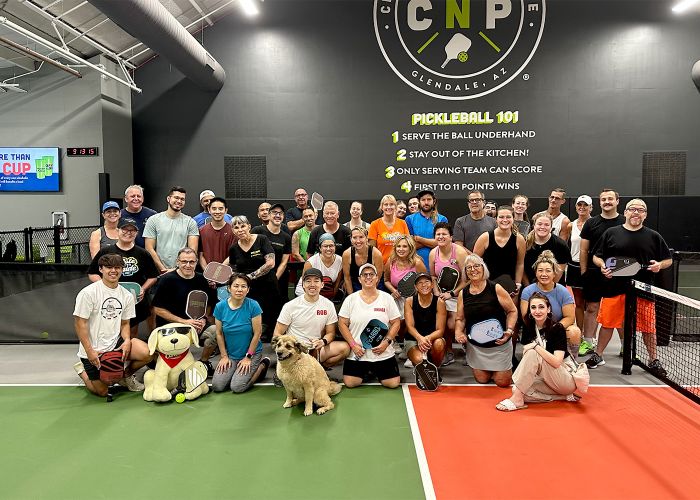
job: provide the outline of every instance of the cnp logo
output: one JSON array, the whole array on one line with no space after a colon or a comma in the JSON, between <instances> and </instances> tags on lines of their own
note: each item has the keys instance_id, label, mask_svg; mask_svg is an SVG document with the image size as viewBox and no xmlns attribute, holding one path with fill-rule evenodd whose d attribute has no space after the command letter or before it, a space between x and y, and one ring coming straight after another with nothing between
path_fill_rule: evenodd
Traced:
<instances>
[{"instance_id":1,"label":"cnp logo","mask_svg":"<svg viewBox=\"0 0 700 500\"><path fill-rule=\"evenodd\" d=\"M461 100L474 98L486 95L504 86L523 70L534 54L542 35L545 18L545 0L374 0L374 22L376 36L385 59L397 75L409 85L420 92L440 99Z\"/></svg>"}]
</instances>

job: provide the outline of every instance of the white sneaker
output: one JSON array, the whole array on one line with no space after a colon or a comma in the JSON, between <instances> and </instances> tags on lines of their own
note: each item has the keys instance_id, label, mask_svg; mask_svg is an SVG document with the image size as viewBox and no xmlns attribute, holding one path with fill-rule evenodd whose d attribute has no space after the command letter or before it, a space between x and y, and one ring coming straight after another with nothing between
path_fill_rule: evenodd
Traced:
<instances>
[{"instance_id":1,"label":"white sneaker","mask_svg":"<svg viewBox=\"0 0 700 500\"><path fill-rule=\"evenodd\" d=\"M84 368L82 361L77 361L73 366L74 369L78 375L85 371Z\"/></svg>"},{"instance_id":2,"label":"white sneaker","mask_svg":"<svg viewBox=\"0 0 700 500\"><path fill-rule=\"evenodd\" d=\"M414 367L414 366L410 359L407 359L404 364L404 367L409 369Z\"/></svg>"},{"instance_id":3,"label":"white sneaker","mask_svg":"<svg viewBox=\"0 0 700 500\"><path fill-rule=\"evenodd\" d=\"M127 388L131 392L140 392L144 390L145 386L135 378L135 374L120 380L118 384Z\"/></svg>"}]
</instances>

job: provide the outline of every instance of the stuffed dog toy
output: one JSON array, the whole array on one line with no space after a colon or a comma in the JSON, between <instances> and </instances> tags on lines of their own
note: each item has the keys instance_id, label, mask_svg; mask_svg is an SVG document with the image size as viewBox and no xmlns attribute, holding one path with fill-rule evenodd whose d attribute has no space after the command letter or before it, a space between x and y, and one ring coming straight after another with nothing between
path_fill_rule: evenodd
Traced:
<instances>
[{"instance_id":1,"label":"stuffed dog toy","mask_svg":"<svg viewBox=\"0 0 700 500\"><path fill-rule=\"evenodd\" d=\"M272 345L275 350L278 360L276 371L278 377L284 385L286 392L286 399L283 405L284 408L289 408L303 402L305 403L304 415L309 417L313 412L313 403L319 406L316 413L320 415L334 408L334 404L329 397L340 392L341 387L338 383L330 381L324 369L317 360L308 354L305 349L296 339L293 335L281 335L272 339Z\"/></svg>"},{"instance_id":2,"label":"stuffed dog toy","mask_svg":"<svg viewBox=\"0 0 700 500\"><path fill-rule=\"evenodd\" d=\"M150 354L158 353L155 370L148 370L144 375L144 381L145 389L142 397L147 401L166 402L171 400L175 392L181 391L185 398L177 401L192 400L210 391L206 382L207 370L203 363L199 361L195 362L193 357L189 350L191 344L199 347L197 331L191 326L179 323L170 323L152 331L148 340L148 345Z\"/></svg>"}]
</instances>

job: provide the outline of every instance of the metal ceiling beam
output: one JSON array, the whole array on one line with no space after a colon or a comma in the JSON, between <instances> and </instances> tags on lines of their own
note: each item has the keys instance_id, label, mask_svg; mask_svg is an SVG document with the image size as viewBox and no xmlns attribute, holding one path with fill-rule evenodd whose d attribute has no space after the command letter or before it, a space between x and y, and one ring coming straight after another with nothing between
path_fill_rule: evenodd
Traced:
<instances>
[{"instance_id":1,"label":"metal ceiling beam","mask_svg":"<svg viewBox=\"0 0 700 500\"><path fill-rule=\"evenodd\" d=\"M195 0L189 0L189 3L192 5L202 18L204 20L208 23L209 26L213 26L213 23L209 18L204 12L199 5Z\"/></svg>"},{"instance_id":2,"label":"metal ceiling beam","mask_svg":"<svg viewBox=\"0 0 700 500\"><path fill-rule=\"evenodd\" d=\"M218 91L223 86L226 74L223 68L185 28L175 18L158 0L90 0L90 3L100 10L123 29L165 58L183 74L201 88L207 91Z\"/></svg>"},{"instance_id":3,"label":"metal ceiling beam","mask_svg":"<svg viewBox=\"0 0 700 500\"><path fill-rule=\"evenodd\" d=\"M14 65L26 70L31 71L35 70L38 64L36 60L21 54L16 51L6 47L3 39L1 36L0 39L0 58L9 61Z\"/></svg>"},{"instance_id":4,"label":"metal ceiling beam","mask_svg":"<svg viewBox=\"0 0 700 500\"><path fill-rule=\"evenodd\" d=\"M30 60L34 61L38 59L56 67L78 78L82 78L82 75L77 71L35 51L6 38L0 36L0 43L10 46L17 50L27 54L32 58ZM34 65L30 68L21 66L30 71L36 70L38 66Z\"/></svg>"}]
</instances>

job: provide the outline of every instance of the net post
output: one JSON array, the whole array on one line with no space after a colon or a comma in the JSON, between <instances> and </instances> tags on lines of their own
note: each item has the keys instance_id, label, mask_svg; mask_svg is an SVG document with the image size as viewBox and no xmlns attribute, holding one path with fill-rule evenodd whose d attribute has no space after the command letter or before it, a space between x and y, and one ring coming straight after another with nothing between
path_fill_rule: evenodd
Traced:
<instances>
[{"instance_id":1,"label":"net post","mask_svg":"<svg viewBox=\"0 0 700 500\"><path fill-rule=\"evenodd\" d=\"M633 347L635 345L636 325L637 294L633 285L634 281L630 280L625 296L625 314L624 325L623 348L623 362L621 374L626 375L631 375L632 362L634 354Z\"/></svg>"}]
</instances>

